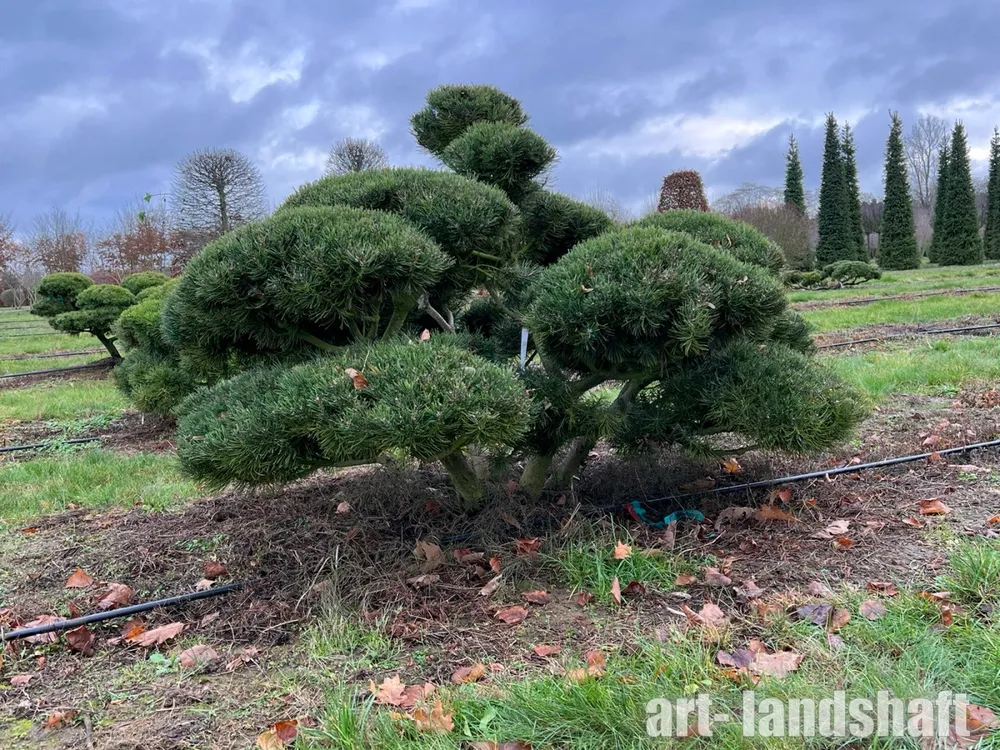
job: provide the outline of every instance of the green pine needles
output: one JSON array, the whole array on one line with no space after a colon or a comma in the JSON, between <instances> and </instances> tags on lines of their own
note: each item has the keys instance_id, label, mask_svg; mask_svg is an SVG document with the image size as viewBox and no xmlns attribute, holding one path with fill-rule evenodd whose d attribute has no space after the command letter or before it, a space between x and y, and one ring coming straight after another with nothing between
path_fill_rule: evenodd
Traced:
<instances>
[{"instance_id":1,"label":"green pine needles","mask_svg":"<svg viewBox=\"0 0 1000 750\"><path fill-rule=\"evenodd\" d=\"M167 289L150 291L118 321L118 336L129 349L118 380L141 408L178 416L178 454L186 472L213 485L291 482L321 468L374 463L401 456L443 464L461 501L471 510L486 497L487 467L509 467L526 495L568 488L600 439L626 452L670 442L713 457L725 453L716 436L737 434L745 445L800 452L822 449L843 440L863 416L857 396L813 358L805 323L789 309L780 277L785 268L780 249L749 225L702 211L668 211L621 228L599 210L544 188L544 178L557 153L527 123L519 101L490 86L442 86L428 94L427 106L410 119L416 141L452 170L394 169L327 177L297 190L271 218L245 225L207 246ZM519 370L517 351L522 326L530 331L527 368Z\"/></svg>"},{"instance_id":2,"label":"green pine needles","mask_svg":"<svg viewBox=\"0 0 1000 750\"><path fill-rule=\"evenodd\" d=\"M56 330L72 334L90 333L103 344L112 358L118 361L122 357L115 345L115 337L110 329L123 311L134 304L136 300L134 294L125 287L109 284L94 285L91 279L83 274L71 272L61 272L48 275L41 280L37 289L38 299L31 309L33 314L48 318L51 326Z\"/></svg>"},{"instance_id":3,"label":"green pine needles","mask_svg":"<svg viewBox=\"0 0 1000 750\"><path fill-rule=\"evenodd\" d=\"M907 173L907 167L903 136L903 124L897 112L891 115L891 128L887 144L884 176L885 184L885 196L878 250L878 262L880 267L887 270L899 270L920 268L921 258L916 239L913 212Z\"/></svg>"},{"instance_id":4,"label":"green pine needles","mask_svg":"<svg viewBox=\"0 0 1000 750\"><path fill-rule=\"evenodd\" d=\"M935 216L932 260L939 265L973 265L982 263L984 256L983 243L979 233L979 225L965 129L959 121L955 126L950 141L948 156L943 174L943 194L938 196L938 206L941 210L940 216Z\"/></svg>"},{"instance_id":5,"label":"green pine needles","mask_svg":"<svg viewBox=\"0 0 1000 750\"><path fill-rule=\"evenodd\" d=\"M807 210L804 185L804 175L797 143L793 135L789 135L789 146L786 156L786 169L784 191L784 203L796 209L800 214L805 215Z\"/></svg>"},{"instance_id":6,"label":"green pine needles","mask_svg":"<svg viewBox=\"0 0 1000 750\"><path fill-rule=\"evenodd\" d=\"M987 208L986 224L983 243L985 258L992 260L1000 260L1000 129L995 129L990 145Z\"/></svg>"}]
</instances>

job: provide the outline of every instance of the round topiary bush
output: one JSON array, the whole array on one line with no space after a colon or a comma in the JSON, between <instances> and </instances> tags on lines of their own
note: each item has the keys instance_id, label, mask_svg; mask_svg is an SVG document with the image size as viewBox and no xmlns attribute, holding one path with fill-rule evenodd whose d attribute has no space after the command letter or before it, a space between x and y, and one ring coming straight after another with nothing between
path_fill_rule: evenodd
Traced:
<instances>
[{"instance_id":1,"label":"round topiary bush","mask_svg":"<svg viewBox=\"0 0 1000 750\"><path fill-rule=\"evenodd\" d=\"M160 272L145 271L132 274L124 278L121 282L121 286L129 290L132 294L137 296L147 289L163 285L170 281L170 277Z\"/></svg>"},{"instance_id":2,"label":"round topiary bush","mask_svg":"<svg viewBox=\"0 0 1000 750\"><path fill-rule=\"evenodd\" d=\"M114 344L115 338L111 331L113 325L121 313L136 302L135 297L129 290L116 285L106 284L95 285L88 277L77 273L56 273L43 278L38 287L39 300L33 307L34 313L48 318L51 326L57 330L72 334L88 333L96 337L105 347L114 360L120 360L121 356Z\"/></svg>"},{"instance_id":3,"label":"round topiary bush","mask_svg":"<svg viewBox=\"0 0 1000 750\"><path fill-rule=\"evenodd\" d=\"M93 285L93 281L83 274L72 272L61 272L47 275L40 281L36 291L37 299L31 310L32 314L43 317L52 318L61 313L76 310L76 297L84 290Z\"/></svg>"},{"instance_id":4,"label":"round topiary bush","mask_svg":"<svg viewBox=\"0 0 1000 750\"><path fill-rule=\"evenodd\" d=\"M491 458L496 466L522 467L517 484L528 495L568 487L599 439L627 450L671 442L714 457L743 443L797 452L820 449L842 440L861 417L857 396L812 357L805 322L788 308L779 275L784 266L780 250L750 226L698 211L670 211L621 229L600 211L544 189L539 177L555 155L539 136L523 127L527 119L516 99L488 86L445 86L434 90L411 122L419 143L459 173L403 168L324 178L300 189L269 219L245 226L207 245L168 294L143 302L119 322L122 339L134 344L122 376L137 401L179 415L178 452L185 471L212 484L268 484L298 479L317 469L380 461L387 455L442 462L466 508L486 495L470 456ZM168 380L173 367L191 377L182 383ZM524 327L529 331L523 363L519 352ZM194 389L178 406L177 394Z\"/></svg>"}]
</instances>

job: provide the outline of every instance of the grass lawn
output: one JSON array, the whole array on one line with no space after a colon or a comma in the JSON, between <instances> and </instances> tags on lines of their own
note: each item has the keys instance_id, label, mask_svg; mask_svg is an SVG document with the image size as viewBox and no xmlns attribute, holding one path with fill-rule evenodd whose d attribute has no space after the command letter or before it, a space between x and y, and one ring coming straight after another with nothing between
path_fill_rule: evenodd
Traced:
<instances>
[{"instance_id":1,"label":"grass lawn","mask_svg":"<svg viewBox=\"0 0 1000 750\"><path fill-rule=\"evenodd\" d=\"M794 302L838 300L879 296L889 296L939 290L972 288L982 286L1000 286L1000 264L995 263L974 267L929 267L908 271L896 271L884 272L880 280L844 289L816 291L802 290L790 292L789 299Z\"/></svg>"},{"instance_id":2,"label":"grass lawn","mask_svg":"<svg viewBox=\"0 0 1000 750\"><path fill-rule=\"evenodd\" d=\"M39 332L47 335L14 336L11 334L22 333L21 331L0 332L0 356L11 355L50 353L60 351L71 351L90 348L101 345L95 338L87 334L73 335L60 333L52 335L50 330ZM30 330L23 333L32 333Z\"/></svg>"},{"instance_id":3,"label":"grass lawn","mask_svg":"<svg viewBox=\"0 0 1000 750\"><path fill-rule=\"evenodd\" d=\"M82 448L0 465L0 517L8 521L22 521L42 514L63 511L71 504L80 507L128 507L139 504L147 508L161 510L200 494L195 484L181 476L172 455L148 454L125 455L101 449Z\"/></svg>"},{"instance_id":4,"label":"grass lawn","mask_svg":"<svg viewBox=\"0 0 1000 750\"><path fill-rule=\"evenodd\" d=\"M891 393L952 393L965 386L978 382L995 384L1000 377L1000 339L980 337L967 337L932 341L921 340L905 345L898 345L885 349L857 354L830 357L826 360L837 373L876 399Z\"/></svg>"},{"instance_id":5,"label":"grass lawn","mask_svg":"<svg viewBox=\"0 0 1000 750\"><path fill-rule=\"evenodd\" d=\"M127 407L127 401L116 388L112 379L98 379L86 378L78 380L53 380L23 388L12 388L0 389L0 418L7 420L58 420L77 419L121 412Z\"/></svg>"},{"instance_id":6,"label":"grass lawn","mask_svg":"<svg viewBox=\"0 0 1000 750\"><path fill-rule=\"evenodd\" d=\"M70 357L48 358L30 358L14 360L0 360L0 375L60 368L83 364L100 360L106 356L106 351Z\"/></svg>"},{"instance_id":7,"label":"grass lawn","mask_svg":"<svg viewBox=\"0 0 1000 750\"><path fill-rule=\"evenodd\" d=\"M836 307L803 311L801 315L818 331L840 330L864 326L898 323L905 324L921 324L948 320L971 315L981 315L986 316L1000 314L1000 293L973 293L967 295L934 297L915 300L896 300L882 301L855 307Z\"/></svg>"}]
</instances>

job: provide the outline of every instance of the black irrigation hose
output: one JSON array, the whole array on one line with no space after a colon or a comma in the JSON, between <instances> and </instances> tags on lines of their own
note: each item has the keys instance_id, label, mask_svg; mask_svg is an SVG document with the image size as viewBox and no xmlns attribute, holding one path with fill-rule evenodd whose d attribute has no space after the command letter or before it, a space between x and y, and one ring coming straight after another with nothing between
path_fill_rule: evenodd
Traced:
<instances>
[{"instance_id":1,"label":"black irrigation hose","mask_svg":"<svg viewBox=\"0 0 1000 750\"><path fill-rule=\"evenodd\" d=\"M898 457L872 462L829 469L730 486L719 487L696 492L667 496L639 501L644 505L653 505L708 495L727 494L743 491L772 487L785 484L824 478L837 475L925 460L936 454L941 456L981 449L1000 446L1000 440L993 440L927 453ZM588 514L618 509L622 506L619 502L613 505L601 506L587 510Z\"/></svg>"},{"instance_id":2,"label":"black irrigation hose","mask_svg":"<svg viewBox=\"0 0 1000 750\"><path fill-rule=\"evenodd\" d=\"M893 334L887 334L883 336L852 340L820 345L816 346L817 350L846 347L858 344L880 342L885 340L910 337L918 335L927 335L964 332L969 331L992 329L1000 328L1000 323L972 326L942 329L924 330L918 330Z\"/></svg>"},{"instance_id":3,"label":"black irrigation hose","mask_svg":"<svg viewBox=\"0 0 1000 750\"><path fill-rule=\"evenodd\" d=\"M139 604L89 615L73 619L3 633L0 642L8 642L32 636L71 629L103 621L132 615L148 611L159 607L174 606L192 601L229 594L242 588L243 583L235 583L219 587Z\"/></svg>"},{"instance_id":4,"label":"black irrigation hose","mask_svg":"<svg viewBox=\"0 0 1000 750\"><path fill-rule=\"evenodd\" d=\"M91 349L87 350L41 354L18 355L10 357L0 357L0 361L19 361L33 359L60 358L60 357L79 356L89 354L100 354L106 350L100 349Z\"/></svg>"},{"instance_id":5,"label":"black irrigation hose","mask_svg":"<svg viewBox=\"0 0 1000 750\"><path fill-rule=\"evenodd\" d=\"M86 437L52 441L32 444L27 444L11 446L0 446L0 453L7 453L12 452L43 449L55 445L66 445L81 444L98 441L102 438L99 436Z\"/></svg>"},{"instance_id":6,"label":"black irrigation hose","mask_svg":"<svg viewBox=\"0 0 1000 750\"><path fill-rule=\"evenodd\" d=\"M0 375L0 380L57 373L74 371L102 367L106 367L107 363L103 361L99 361L81 365L49 369L6 374Z\"/></svg>"},{"instance_id":7,"label":"black irrigation hose","mask_svg":"<svg viewBox=\"0 0 1000 750\"><path fill-rule=\"evenodd\" d=\"M0 336L0 339L5 339L21 337L43 336L48 335L68 335L64 333L57 331L44 331L40 333L27 333L15 334L4 336Z\"/></svg>"},{"instance_id":8,"label":"black irrigation hose","mask_svg":"<svg viewBox=\"0 0 1000 750\"><path fill-rule=\"evenodd\" d=\"M885 301L918 299L936 296L970 294L979 292L1000 291L1000 286L990 286L988 287L980 287L936 290L924 293L918 293L878 297L868 297L844 300L837 300L824 303L808 309L819 309L838 306L860 306ZM794 303L802 305L809 304L817 300L810 300ZM807 290L811 291L823 291L825 290ZM835 289L825 291L836 291Z\"/></svg>"},{"instance_id":9,"label":"black irrigation hose","mask_svg":"<svg viewBox=\"0 0 1000 750\"><path fill-rule=\"evenodd\" d=\"M27 330L46 330L48 326L41 325L42 321L28 325L8 326L0 326L0 331Z\"/></svg>"}]
</instances>

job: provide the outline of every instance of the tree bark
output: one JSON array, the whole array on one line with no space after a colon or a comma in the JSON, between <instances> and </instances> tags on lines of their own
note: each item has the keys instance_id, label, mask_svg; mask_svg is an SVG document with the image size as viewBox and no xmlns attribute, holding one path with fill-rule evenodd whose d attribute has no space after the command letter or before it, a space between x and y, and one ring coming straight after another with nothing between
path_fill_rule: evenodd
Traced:
<instances>
[{"instance_id":1,"label":"tree bark","mask_svg":"<svg viewBox=\"0 0 1000 750\"><path fill-rule=\"evenodd\" d=\"M104 345L113 359L117 361L122 359L121 355L115 346L112 340L100 333L94 333L95 337Z\"/></svg>"},{"instance_id":2,"label":"tree bark","mask_svg":"<svg viewBox=\"0 0 1000 750\"><path fill-rule=\"evenodd\" d=\"M440 460L448 473L456 490L463 501L462 506L465 511L474 510L481 502L485 494L485 489L466 457L460 450L441 456Z\"/></svg>"},{"instance_id":3,"label":"tree bark","mask_svg":"<svg viewBox=\"0 0 1000 750\"><path fill-rule=\"evenodd\" d=\"M520 479L519 488L532 499L537 498L541 493L548 477L548 472L551 467L554 457L550 455L541 455L537 454L529 457L525 463L525 467Z\"/></svg>"}]
</instances>

